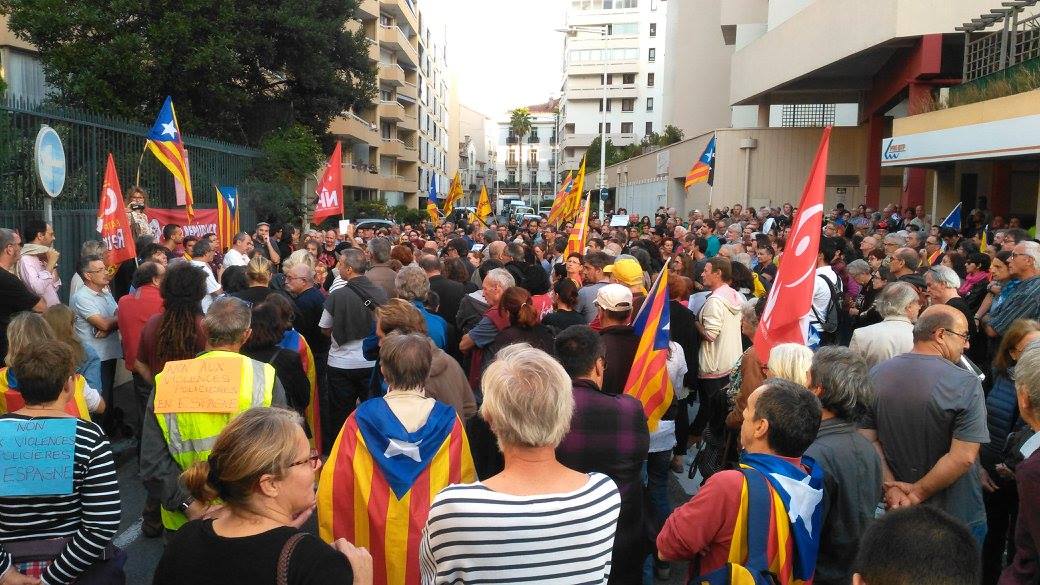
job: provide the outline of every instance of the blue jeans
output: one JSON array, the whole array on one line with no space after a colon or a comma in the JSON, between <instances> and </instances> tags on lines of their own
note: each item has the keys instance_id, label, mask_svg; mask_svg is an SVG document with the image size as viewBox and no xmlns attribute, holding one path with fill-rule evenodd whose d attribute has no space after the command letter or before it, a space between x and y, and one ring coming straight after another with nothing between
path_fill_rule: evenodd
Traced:
<instances>
[{"instance_id":1,"label":"blue jeans","mask_svg":"<svg viewBox=\"0 0 1040 585\"><path fill-rule=\"evenodd\" d=\"M649 453L646 465L647 489L656 532L663 524L672 511L668 496L668 477L670 470L670 464L672 456L672 449L664 451Z\"/></svg>"}]
</instances>

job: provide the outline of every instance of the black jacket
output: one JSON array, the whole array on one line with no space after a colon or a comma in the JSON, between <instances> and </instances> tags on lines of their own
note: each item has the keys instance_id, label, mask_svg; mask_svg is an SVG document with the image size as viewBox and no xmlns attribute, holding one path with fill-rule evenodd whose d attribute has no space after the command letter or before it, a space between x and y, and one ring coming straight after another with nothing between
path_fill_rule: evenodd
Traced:
<instances>
[{"instance_id":1,"label":"black jacket","mask_svg":"<svg viewBox=\"0 0 1040 585\"><path fill-rule=\"evenodd\" d=\"M451 280L441 275L436 275L429 278L431 290L437 293L441 302L436 314L443 318L450 324L454 324L462 298L466 295L464 287L461 283Z\"/></svg>"}]
</instances>

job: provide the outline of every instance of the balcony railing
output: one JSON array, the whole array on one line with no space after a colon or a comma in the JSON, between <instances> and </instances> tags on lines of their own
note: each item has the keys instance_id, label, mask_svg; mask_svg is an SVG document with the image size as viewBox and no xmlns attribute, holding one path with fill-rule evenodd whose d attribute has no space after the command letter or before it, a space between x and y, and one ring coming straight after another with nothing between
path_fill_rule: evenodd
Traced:
<instances>
[{"instance_id":1,"label":"balcony railing","mask_svg":"<svg viewBox=\"0 0 1040 585\"><path fill-rule=\"evenodd\" d=\"M541 141L538 135L530 135L528 139L528 143L536 144L541 142Z\"/></svg>"},{"instance_id":2,"label":"balcony railing","mask_svg":"<svg viewBox=\"0 0 1040 585\"><path fill-rule=\"evenodd\" d=\"M506 163L505 164L506 168L516 168L518 165L518 160L514 159L507 159Z\"/></svg>"},{"instance_id":3,"label":"balcony railing","mask_svg":"<svg viewBox=\"0 0 1040 585\"><path fill-rule=\"evenodd\" d=\"M998 72L1030 59L1040 57L1040 13L1020 20L1021 13L1025 8L1036 5L1040 0L1018 0L1014 2L1003 2L1003 8L995 9L955 29L965 33L963 80L966 82ZM999 23L1000 29L986 32L986 29Z\"/></svg>"},{"instance_id":4,"label":"balcony railing","mask_svg":"<svg viewBox=\"0 0 1040 585\"><path fill-rule=\"evenodd\" d=\"M507 136L506 143L509 144L517 144L518 142L518 137L514 135L509 135L511 136Z\"/></svg>"}]
</instances>

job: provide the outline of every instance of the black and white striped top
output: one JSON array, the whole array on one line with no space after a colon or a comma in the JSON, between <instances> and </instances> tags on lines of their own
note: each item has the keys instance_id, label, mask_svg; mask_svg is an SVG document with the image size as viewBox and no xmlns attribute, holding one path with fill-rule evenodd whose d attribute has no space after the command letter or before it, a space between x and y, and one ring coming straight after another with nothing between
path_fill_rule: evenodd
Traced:
<instances>
[{"instance_id":1,"label":"black and white striped top","mask_svg":"<svg viewBox=\"0 0 1040 585\"><path fill-rule=\"evenodd\" d=\"M424 585L463 583L469 585L498 583L581 584L606 584L610 573L612 549L620 506L620 497L616 484L606 475L590 472L588 481L581 489L568 493L532 496L516 496L493 491L479 483L447 486L437 495L432 504L422 543L421 556L422 581Z\"/></svg>"},{"instance_id":2,"label":"black and white striped top","mask_svg":"<svg viewBox=\"0 0 1040 585\"><path fill-rule=\"evenodd\" d=\"M67 537L72 538L59 557L42 574L43 582L50 584L68 584L102 556L103 551L113 538L120 524L121 504L115 464L110 444L99 426L94 423L77 419L74 453L73 493L68 495L42 496L0 497L0 575L12 565L12 556L4 550L3 542L47 539ZM14 414L2 414L0 420L29 420L33 418Z\"/></svg>"}]
</instances>

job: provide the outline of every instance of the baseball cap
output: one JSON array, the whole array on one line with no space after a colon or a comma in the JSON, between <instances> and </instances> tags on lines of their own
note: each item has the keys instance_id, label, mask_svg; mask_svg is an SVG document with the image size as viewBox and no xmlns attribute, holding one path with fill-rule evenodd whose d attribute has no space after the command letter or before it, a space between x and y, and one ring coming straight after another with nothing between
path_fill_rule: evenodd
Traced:
<instances>
[{"instance_id":1,"label":"baseball cap","mask_svg":"<svg viewBox=\"0 0 1040 585\"><path fill-rule=\"evenodd\" d=\"M630 257L620 257L611 265L604 268L604 273L611 274L618 283L628 286L641 286L643 283L643 271L639 263L636 259Z\"/></svg>"},{"instance_id":2,"label":"baseball cap","mask_svg":"<svg viewBox=\"0 0 1040 585\"><path fill-rule=\"evenodd\" d=\"M599 289L595 301L595 305L607 311L613 311L618 312L631 310L632 306L633 296L631 290L624 286L619 284L607 284Z\"/></svg>"}]
</instances>

